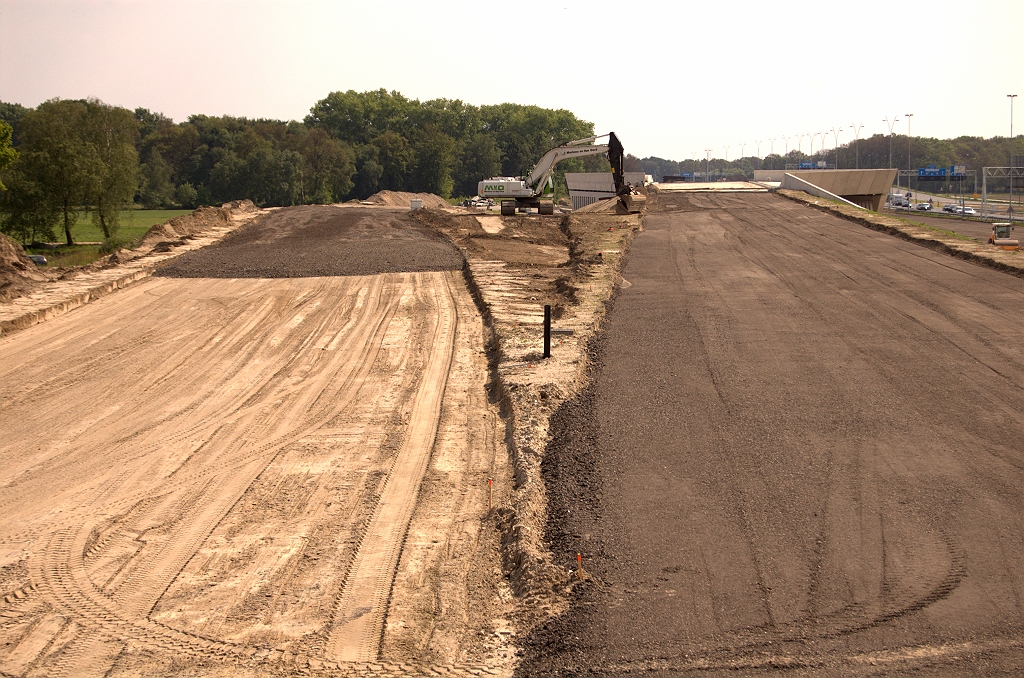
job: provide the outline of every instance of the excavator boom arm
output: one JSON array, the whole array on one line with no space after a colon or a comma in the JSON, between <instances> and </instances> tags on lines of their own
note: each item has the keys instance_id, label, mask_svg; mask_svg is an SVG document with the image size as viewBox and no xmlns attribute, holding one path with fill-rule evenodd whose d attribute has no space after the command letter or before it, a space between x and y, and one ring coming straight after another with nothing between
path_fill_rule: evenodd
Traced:
<instances>
[{"instance_id":1,"label":"excavator boom arm","mask_svg":"<svg viewBox=\"0 0 1024 678\"><path fill-rule=\"evenodd\" d=\"M596 145L587 145L601 137L595 136L571 141L548 151L538 162L525 180L526 184L532 187L538 196L543 192L543 186L552 173L557 163L568 158L579 157L609 152L610 146L606 144ZM600 136L610 136L614 139L614 134Z\"/></svg>"}]
</instances>

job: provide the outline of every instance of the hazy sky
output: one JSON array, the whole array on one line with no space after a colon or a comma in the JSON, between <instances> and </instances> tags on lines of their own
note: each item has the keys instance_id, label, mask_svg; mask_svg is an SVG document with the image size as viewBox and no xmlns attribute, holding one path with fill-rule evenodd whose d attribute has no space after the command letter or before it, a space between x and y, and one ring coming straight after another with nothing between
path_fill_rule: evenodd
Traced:
<instances>
[{"instance_id":1,"label":"hazy sky","mask_svg":"<svg viewBox=\"0 0 1024 678\"><path fill-rule=\"evenodd\" d=\"M738 157L743 142L745 155L762 154L786 149L783 137L843 127L840 144L852 139L851 124L863 123L862 137L887 130L883 117L898 117L897 132L907 133L905 113L913 113L911 133L936 137L1009 135L1009 94L1022 94L1015 102L1015 136L1024 132L1024 1L834 2L605 2L502 0L479 2L430 2L259 0L0 0L0 100L34 106L47 99L93 97L128 108L145 107L180 121L195 113L302 120L314 103L332 91L387 88L417 99L450 98L478 105L511 102L566 109L595 124L598 133L615 131L631 154L683 159L713 148L713 157Z\"/></svg>"}]
</instances>

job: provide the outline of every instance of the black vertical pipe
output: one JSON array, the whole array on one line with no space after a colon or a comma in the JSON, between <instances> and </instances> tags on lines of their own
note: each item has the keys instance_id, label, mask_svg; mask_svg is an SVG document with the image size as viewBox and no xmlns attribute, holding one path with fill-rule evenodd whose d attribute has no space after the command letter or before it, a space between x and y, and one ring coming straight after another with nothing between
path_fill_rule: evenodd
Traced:
<instances>
[{"instance_id":1,"label":"black vertical pipe","mask_svg":"<svg viewBox=\"0 0 1024 678\"><path fill-rule=\"evenodd\" d=\"M543 358L550 358L550 345L551 323L551 305L544 305L544 341Z\"/></svg>"}]
</instances>

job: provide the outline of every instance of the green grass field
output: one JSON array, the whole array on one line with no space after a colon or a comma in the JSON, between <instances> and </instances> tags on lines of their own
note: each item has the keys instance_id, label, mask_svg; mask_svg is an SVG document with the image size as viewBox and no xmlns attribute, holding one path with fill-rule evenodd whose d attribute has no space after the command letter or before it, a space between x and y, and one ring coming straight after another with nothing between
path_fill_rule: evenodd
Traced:
<instances>
[{"instance_id":1,"label":"green grass field","mask_svg":"<svg viewBox=\"0 0 1024 678\"><path fill-rule=\"evenodd\" d=\"M179 216L191 213L191 210L124 210L121 216L118 240L129 241L140 237L153 226L162 223ZM93 224L91 215L80 213L76 224L72 229L72 235L76 242L101 242L104 238L99 226ZM58 236L63 235L63 225L58 230Z\"/></svg>"},{"instance_id":2,"label":"green grass field","mask_svg":"<svg viewBox=\"0 0 1024 678\"><path fill-rule=\"evenodd\" d=\"M122 213L120 226L117 236L119 241L128 244L142 237L151 227L182 215L191 213L191 210L127 210ZM48 266L58 267L63 266L83 266L91 263L102 256L99 244L77 244L70 248L63 246L53 249L25 248L31 254L42 254L48 259ZM103 241L103 235L98 225L93 224L91 216L80 212L77 223L72 229L72 235L76 243L98 243ZM58 237L63 235L63 223L56 230Z\"/></svg>"}]
</instances>

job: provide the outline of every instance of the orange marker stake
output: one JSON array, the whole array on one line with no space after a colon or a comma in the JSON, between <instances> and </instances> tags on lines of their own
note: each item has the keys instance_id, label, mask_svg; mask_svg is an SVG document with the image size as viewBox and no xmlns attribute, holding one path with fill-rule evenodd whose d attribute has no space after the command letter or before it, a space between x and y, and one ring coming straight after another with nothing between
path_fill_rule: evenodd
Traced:
<instances>
[{"instance_id":1,"label":"orange marker stake","mask_svg":"<svg viewBox=\"0 0 1024 678\"><path fill-rule=\"evenodd\" d=\"M589 576L585 571L582 565L582 556L578 552L577 557L578 567L576 573L576 577L581 581L586 581Z\"/></svg>"},{"instance_id":2,"label":"orange marker stake","mask_svg":"<svg viewBox=\"0 0 1024 678\"><path fill-rule=\"evenodd\" d=\"M488 477L487 481L489 489L489 496L488 505L489 511L492 510L493 502L493 479Z\"/></svg>"}]
</instances>

